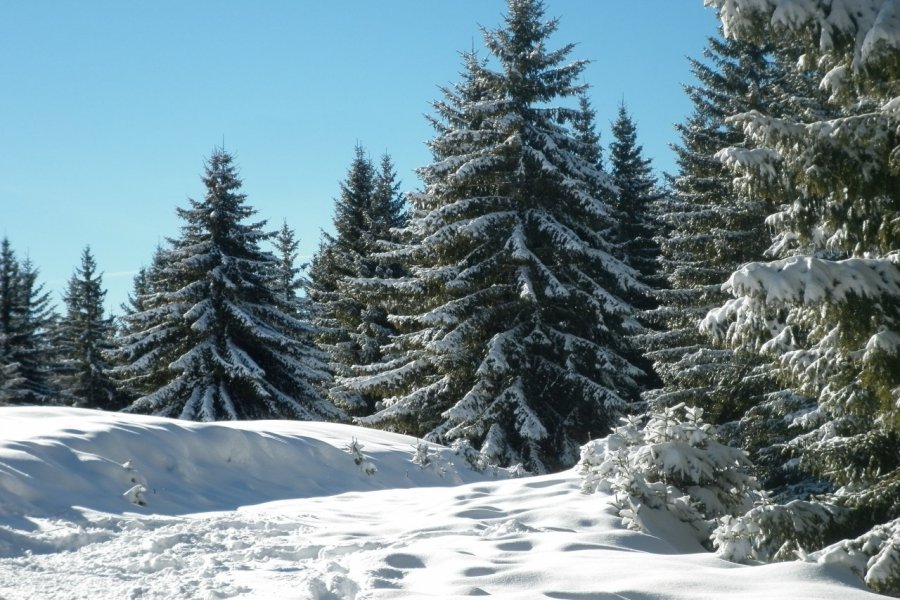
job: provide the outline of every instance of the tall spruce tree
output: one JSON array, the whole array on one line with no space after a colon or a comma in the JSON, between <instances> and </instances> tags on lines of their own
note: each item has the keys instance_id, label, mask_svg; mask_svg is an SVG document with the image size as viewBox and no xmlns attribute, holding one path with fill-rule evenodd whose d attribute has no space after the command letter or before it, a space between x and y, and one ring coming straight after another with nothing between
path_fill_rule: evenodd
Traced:
<instances>
[{"instance_id":1,"label":"tall spruce tree","mask_svg":"<svg viewBox=\"0 0 900 600\"><path fill-rule=\"evenodd\" d=\"M113 410L121 408L120 400L109 372L111 367L105 355L113 348L114 322L112 316L106 316L103 304L106 293L102 283L102 273L98 272L96 263L88 245L82 252L80 265L69 280L64 295L66 310L57 327L56 334L60 363L57 374L62 401L77 406Z\"/></svg>"},{"instance_id":2,"label":"tall spruce tree","mask_svg":"<svg viewBox=\"0 0 900 600\"><path fill-rule=\"evenodd\" d=\"M140 298L145 310L124 317L128 333L122 335L118 352L122 365L117 367L123 386L150 390L130 404L129 411L205 421L238 419L291 418L315 420L343 418L341 413L317 391L329 378L323 355L312 345L310 326L283 311L270 282L278 260L259 246L272 235L264 231L264 222L246 222L256 212L247 204L232 156L223 149L216 149L208 160L203 181L206 191L203 200L190 200L190 207L176 211L184 223L179 238L171 240L163 255L152 293Z\"/></svg>"},{"instance_id":3,"label":"tall spruce tree","mask_svg":"<svg viewBox=\"0 0 900 600\"><path fill-rule=\"evenodd\" d=\"M614 203L618 213L618 242L626 262L638 271L648 286L655 287L657 283L659 246L655 239L658 228L653 215L654 204L662 197L657 188L657 181L652 172L650 159L644 158L643 149L637 140L637 127L623 102L619 107L617 117L611 128L613 138L609 148L610 175L618 190ZM637 307L648 308L654 304L652 293L645 293L628 299Z\"/></svg>"},{"instance_id":4,"label":"tall spruce tree","mask_svg":"<svg viewBox=\"0 0 900 600\"><path fill-rule=\"evenodd\" d=\"M446 442L461 439L478 445L488 460L503 464L524 463L527 468L542 472L574 464L579 446L592 435L604 435L632 399L641 372L622 356L627 345L621 333L621 320L632 308L619 298L625 291L642 289L637 272L614 257L614 245L597 232L610 229L611 208L593 192L613 189L607 177L586 156L574 124L584 113L563 103L576 103L584 88L576 83L586 63L568 60L572 45L549 51L547 42L559 23L543 20L544 4L537 0L510 0L504 27L483 33L488 50L497 63L496 71L472 54L465 54L462 83L444 90L443 98L435 103L435 137L430 143L435 162L420 169L426 190L412 196L413 213L406 231L410 244L386 255L403 263L410 276L367 283L392 311L391 319L403 332L390 345L395 358L347 384L383 396L379 412L361 422Z\"/></svg>"},{"instance_id":5,"label":"tall spruce tree","mask_svg":"<svg viewBox=\"0 0 900 600\"><path fill-rule=\"evenodd\" d=\"M572 125L576 140L580 143L581 147L580 153L585 160L601 171L605 170L603 162L603 153L599 134L596 129L596 112L586 94L582 94L579 98L579 112L573 120ZM597 192L603 192L603 188Z\"/></svg>"},{"instance_id":6,"label":"tall spruce tree","mask_svg":"<svg viewBox=\"0 0 900 600\"><path fill-rule=\"evenodd\" d=\"M375 173L372 206L369 217L371 222L370 229L374 238L373 247L383 249L382 244L399 243L397 230L405 225L407 220L405 195L400 191L401 183L397 177L392 157L385 152L381 158L377 172ZM380 264L375 269L386 269L389 273L394 266Z\"/></svg>"},{"instance_id":7,"label":"tall spruce tree","mask_svg":"<svg viewBox=\"0 0 900 600\"><path fill-rule=\"evenodd\" d=\"M637 140L637 127L622 101L619 107L617 117L612 124L612 139L609 150L610 175L618 191L611 199L616 212L616 227L611 233L623 260L637 271L646 287L643 291L630 293L624 298L639 310L633 319L628 322L629 338L635 350L628 358L647 373L640 381L643 389L658 387L659 381L650 361L645 356L644 340L652 325L652 318L646 313L657 305L655 291L663 285L663 279L659 272L659 246L657 241L660 225L655 216L656 205L664 196L659 192L656 179L652 172L650 159L644 157L643 149Z\"/></svg>"},{"instance_id":8,"label":"tall spruce tree","mask_svg":"<svg viewBox=\"0 0 900 600\"><path fill-rule=\"evenodd\" d=\"M900 263L897 252L900 235L900 121L897 109L897 91L900 87L900 23L897 19L897 3L891 0L832 2L817 0L803 3L707 0L718 9L728 36L759 43L768 38L781 46L796 43L804 48L803 64L819 78L840 115L818 119L801 110L779 116L752 111L732 115L730 121L740 126L754 147L724 149L717 155L738 174L738 192L751 199L769 193L781 207L769 220L777 230L776 245L794 244L792 255L773 262L747 264L733 274L726 285L734 297L705 318L704 326L736 345L778 357L782 375L796 391L816 399L814 409L794 419L801 432L791 443L799 449L801 466L839 486L839 493L815 499L813 506L765 507L748 515L754 538L743 558L780 558L802 545L804 552L836 543L811 555L826 560L854 560L874 589L900 595L900 427Z\"/></svg>"},{"instance_id":9,"label":"tall spruce tree","mask_svg":"<svg viewBox=\"0 0 900 600\"><path fill-rule=\"evenodd\" d=\"M323 234L323 240L310 268L308 293L313 303L322 345L328 352L337 380L329 395L336 404L354 415L370 414L374 408L374 399L371 395L350 389L342 384L343 378L353 375L355 367L369 365L381 361L382 349L393 333L393 328L387 323L385 311L368 292L355 284L356 279L396 275L397 265L377 259L375 253L385 249L382 245L396 242L392 229L402 224L404 219L404 204L390 157L383 156L378 172L361 146L357 146L346 179L340 185L341 194L335 203L334 224L336 235Z\"/></svg>"},{"instance_id":10,"label":"tall spruce tree","mask_svg":"<svg viewBox=\"0 0 900 600\"><path fill-rule=\"evenodd\" d=\"M7 237L0 241L0 404L45 404L55 402L56 394L49 377L54 360L50 333L54 318L49 295L37 281L38 273L29 260L18 261Z\"/></svg>"},{"instance_id":11,"label":"tall spruce tree","mask_svg":"<svg viewBox=\"0 0 900 600\"><path fill-rule=\"evenodd\" d=\"M805 413L815 404L811 398L782 387L771 359L743 347L729 348L713 341L697 327L704 314L728 299L721 285L740 265L782 252L791 245L787 239L771 245L766 216L772 209L769 195L751 197L738 193L733 176L716 157L727 146L754 147L739 127L729 122L730 115L751 111L777 116L799 112L808 116L822 113L825 97L818 89L818 83L798 69L795 48L776 48L769 44L757 45L719 37L709 38L703 61L691 59L691 68L699 84L685 87L695 109L686 122L677 126L682 142L674 147L679 167L678 175L669 179L674 193L661 204L660 219L669 229L661 238L661 265L670 285L657 293L662 305L650 315L658 331L643 337L663 386L643 395L658 408L683 402L703 407L728 442L743 447L753 459L755 474L774 497L785 499L804 498L829 488L823 481L798 468L796 449L786 442L797 434L792 429L793 416Z\"/></svg>"},{"instance_id":12,"label":"tall spruce tree","mask_svg":"<svg viewBox=\"0 0 900 600\"><path fill-rule=\"evenodd\" d=\"M764 376L759 367L767 362L714 344L698 327L705 314L728 297L720 288L731 272L746 262L761 259L770 242L765 222L766 200L740 197L733 188L733 177L715 156L722 148L745 143L743 134L725 118L743 110L771 110L775 102L774 92L769 93L779 75L768 49L723 39L709 37L703 60L690 59L691 70L698 83L685 88L694 110L685 122L676 126L681 142L674 146L679 172L668 180L673 193L660 202L659 218L667 232L659 238L661 249L660 265L669 285L656 292L661 304L650 316L659 332L645 336L649 356L664 385L644 395L659 408L684 402L703 407L712 421L719 424L740 418L771 386L771 378Z\"/></svg>"},{"instance_id":13,"label":"tall spruce tree","mask_svg":"<svg viewBox=\"0 0 900 600\"><path fill-rule=\"evenodd\" d=\"M306 298L300 296L298 292L306 287L308 281L300 275L302 268L295 265L298 257L299 243L294 232L285 221L282 226L274 235L273 242L277 261L272 274L272 287L281 308L293 316L308 316L308 312Z\"/></svg>"},{"instance_id":14,"label":"tall spruce tree","mask_svg":"<svg viewBox=\"0 0 900 600\"><path fill-rule=\"evenodd\" d=\"M163 291L162 278L162 268L167 258L163 247L159 245L155 250L149 266L142 266L133 279L132 290L124 303L120 305L122 316L116 320L117 331L114 340L114 349L109 355L112 366L110 374L114 381L123 406L128 406L140 397L157 389L164 383L165 378L159 371L136 378L124 371L130 361L127 355L118 350L122 340L128 335L141 332L146 325L139 318L131 319L133 315L143 313L155 305L157 291Z\"/></svg>"},{"instance_id":15,"label":"tall spruce tree","mask_svg":"<svg viewBox=\"0 0 900 600\"><path fill-rule=\"evenodd\" d=\"M132 290L129 294L126 301L120 307L125 316L144 311L147 307L144 301L154 293L159 285L162 268L166 258L162 245L156 247L150 265L141 267L133 279ZM120 328L127 331L124 322L119 321Z\"/></svg>"}]
</instances>

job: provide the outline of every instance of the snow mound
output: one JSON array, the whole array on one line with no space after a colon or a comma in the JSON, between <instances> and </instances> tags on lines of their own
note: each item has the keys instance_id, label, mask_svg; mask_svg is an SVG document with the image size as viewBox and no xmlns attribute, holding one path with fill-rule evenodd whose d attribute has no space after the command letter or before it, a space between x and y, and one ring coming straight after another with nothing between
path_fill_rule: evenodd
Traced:
<instances>
[{"instance_id":1,"label":"snow mound","mask_svg":"<svg viewBox=\"0 0 900 600\"><path fill-rule=\"evenodd\" d=\"M861 600L874 597L845 566L793 562L752 568L725 562L685 541L677 525L658 514L650 535L624 529L620 518L607 511L609 496L582 494L576 471L531 478L502 479L507 473L477 473L451 450L434 445L423 451L413 438L341 425L289 422L197 423L69 409L0 408L0 597L5 600L46 599L237 599L354 600L429 598L448 600L484 596L501 599L628 600Z\"/></svg>"},{"instance_id":2,"label":"snow mound","mask_svg":"<svg viewBox=\"0 0 900 600\"><path fill-rule=\"evenodd\" d=\"M46 517L62 515L76 507L112 513L131 512L171 515L224 510L281 499L327 496L353 491L457 484L509 476L501 470L478 473L469 468L464 458L443 447L430 445L431 460L426 469L412 462L422 441L406 436L333 423L289 421L256 421L204 423L76 409L0 407L0 523L14 517Z\"/></svg>"}]
</instances>

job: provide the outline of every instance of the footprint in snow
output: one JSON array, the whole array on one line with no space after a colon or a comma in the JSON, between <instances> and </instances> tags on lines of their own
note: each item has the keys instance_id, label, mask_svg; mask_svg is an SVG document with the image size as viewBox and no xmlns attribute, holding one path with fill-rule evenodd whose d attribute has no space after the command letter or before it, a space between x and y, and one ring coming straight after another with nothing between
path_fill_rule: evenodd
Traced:
<instances>
[{"instance_id":1,"label":"footprint in snow","mask_svg":"<svg viewBox=\"0 0 900 600\"><path fill-rule=\"evenodd\" d=\"M532 489L538 489L548 487L559 484L561 482L554 480L547 481L536 481L525 483L524 487Z\"/></svg>"},{"instance_id":2,"label":"footprint in snow","mask_svg":"<svg viewBox=\"0 0 900 600\"><path fill-rule=\"evenodd\" d=\"M512 542L508 542L497 544L497 548L502 551L519 552L526 552L533 549L533 544L529 541L514 541Z\"/></svg>"},{"instance_id":3,"label":"footprint in snow","mask_svg":"<svg viewBox=\"0 0 900 600\"><path fill-rule=\"evenodd\" d=\"M404 569L425 568L425 564L419 557L408 554L397 553L397 554L388 555L385 559L386 564L397 569Z\"/></svg>"},{"instance_id":4,"label":"footprint in snow","mask_svg":"<svg viewBox=\"0 0 900 600\"><path fill-rule=\"evenodd\" d=\"M373 570L369 572L370 579L369 586L374 589L398 589L401 587L398 582L406 575L402 570L386 567Z\"/></svg>"},{"instance_id":5,"label":"footprint in snow","mask_svg":"<svg viewBox=\"0 0 900 600\"><path fill-rule=\"evenodd\" d=\"M467 577L476 577L496 574L498 570L491 567L472 567L464 570L463 575Z\"/></svg>"},{"instance_id":6,"label":"footprint in snow","mask_svg":"<svg viewBox=\"0 0 900 600\"><path fill-rule=\"evenodd\" d=\"M371 576L378 577L384 579L402 579L404 576L404 572L400 570L392 568L382 568L371 571Z\"/></svg>"},{"instance_id":7,"label":"footprint in snow","mask_svg":"<svg viewBox=\"0 0 900 600\"><path fill-rule=\"evenodd\" d=\"M490 506L485 506L461 511L455 514L456 517L473 519L486 519L499 518L507 515L503 510Z\"/></svg>"},{"instance_id":8,"label":"footprint in snow","mask_svg":"<svg viewBox=\"0 0 900 600\"><path fill-rule=\"evenodd\" d=\"M624 596L619 594L606 592L552 592L544 592L544 596L557 600L636 600L639 598L648 598L642 595L640 596Z\"/></svg>"},{"instance_id":9,"label":"footprint in snow","mask_svg":"<svg viewBox=\"0 0 900 600\"><path fill-rule=\"evenodd\" d=\"M561 552L572 552L598 550L606 550L620 552L635 552L637 551L627 548L609 545L590 543L572 543L561 548Z\"/></svg>"}]
</instances>

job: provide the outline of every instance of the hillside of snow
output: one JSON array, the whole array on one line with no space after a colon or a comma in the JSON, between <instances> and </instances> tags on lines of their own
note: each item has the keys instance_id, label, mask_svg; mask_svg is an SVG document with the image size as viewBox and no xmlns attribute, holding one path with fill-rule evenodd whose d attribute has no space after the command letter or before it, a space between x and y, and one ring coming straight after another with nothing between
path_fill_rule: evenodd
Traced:
<instances>
[{"instance_id":1,"label":"hillside of snow","mask_svg":"<svg viewBox=\"0 0 900 600\"><path fill-rule=\"evenodd\" d=\"M506 471L475 472L452 450L435 446L418 450L415 438L343 425L277 421L202 424L158 418L73 409L0 407L0 596L3 600L70 598L110 599L245 598L272 599L466 598L481 596L510 599L615 600L789 599L850 600L882 597L865 591L857 577L841 567L798 562L750 567L725 562L682 539L676 524L661 520L655 536L629 531L607 509L602 495L582 495L576 472L512 479ZM362 454L348 448L355 438Z\"/></svg>"}]
</instances>

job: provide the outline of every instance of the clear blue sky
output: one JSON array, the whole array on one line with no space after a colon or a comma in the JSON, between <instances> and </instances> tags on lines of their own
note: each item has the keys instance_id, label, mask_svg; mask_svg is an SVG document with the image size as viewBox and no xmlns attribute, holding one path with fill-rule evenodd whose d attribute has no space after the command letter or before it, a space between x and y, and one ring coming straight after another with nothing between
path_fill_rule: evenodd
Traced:
<instances>
[{"instance_id":1,"label":"clear blue sky","mask_svg":"<svg viewBox=\"0 0 900 600\"><path fill-rule=\"evenodd\" d=\"M424 118L441 85L458 81L460 51L483 47L478 25L493 28L502 22L504 0L335 0L303 1L166 0L146 1L5 2L0 14L0 235L7 235L19 256L30 256L57 303L85 245L90 244L108 289L107 306L116 310L131 288L134 271L148 262L157 243L180 232L174 208L204 194L200 180L204 158L220 143L236 155L250 203L274 229L285 219L298 233L306 257L315 252L322 229L330 229L333 201L358 141L376 158L387 150L394 158L405 191L420 186L412 170L430 161L425 142L433 135ZM573 58L592 60L585 73L606 146L618 103L624 98L638 125L639 139L658 170L675 170L668 144L677 139L672 127L691 110L680 85L691 80L686 56L699 57L707 36L715 34L716 16L698 0L547 0L547 14L562 19L554 44L577 43Z\"/></svg>"}]
</instances>

